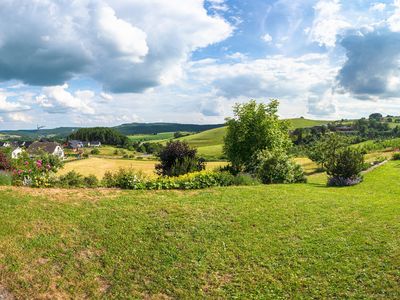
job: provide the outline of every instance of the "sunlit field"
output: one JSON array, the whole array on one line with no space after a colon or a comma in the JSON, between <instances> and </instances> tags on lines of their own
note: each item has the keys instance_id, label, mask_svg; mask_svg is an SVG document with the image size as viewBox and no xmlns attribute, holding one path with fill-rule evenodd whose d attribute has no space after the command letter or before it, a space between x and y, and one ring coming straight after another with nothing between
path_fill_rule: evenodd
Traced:
<instances>
[{"instance_id":1,"label":"sunlit field","mask_svg":"<svg viewBox=\"0 0 400 300\"><path fill-rule=\"evenodd\" d=\"M87 159L78 160L71 162L66 163L63 169L59 171L59 175L67 174L66 173L73 170L85 176L92 174L101 179L107 171L115 171L121 168L132 168L139 171L139 170L146 174L150 176L155 176L154 170L155 166L158 162L157 161L143 160L130 160L126 159L106 158L100 158L92 157ZM227 164L224 162L209 162L205 165L208 170L212 170L218 167Z\"/></svg>"}]
</instances>

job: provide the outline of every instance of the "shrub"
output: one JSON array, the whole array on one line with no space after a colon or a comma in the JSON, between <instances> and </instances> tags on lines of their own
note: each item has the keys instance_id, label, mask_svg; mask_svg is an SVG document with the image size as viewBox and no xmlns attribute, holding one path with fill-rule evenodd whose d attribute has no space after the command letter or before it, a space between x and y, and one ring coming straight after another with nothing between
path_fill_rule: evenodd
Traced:
<instances>
[{"instance_id":1,"label":"shrub","mask_svg":"<svg viewBox=\"0 0 400 300\"><path fill-rule=\"evenodd\" d=\"M84 177L83 181L85 186L90 188L94 188L99 186L99 182L98 178L94 175L91 174L91 175Z\"/></svg>"},{"instance_id":2,"label":"shrub","mask_svg":"<svg viewBox=\"0 0 400 300\"><path fill-rule=\"evenodd\" d=\"M102 186L109 188L117 187L116 186L116 182L113 173L109 171L107 171L104 175L102 179Z\"/></svg>"},{"instance_id":3,"label":"shrub","mask_svg":"<svg viewBox=\"0 0 400 300\"><path fill-rule=\"evenodd\" d=\"M57 157L53 155L46 154L42 154L35 158L30 158L27 153L23 153L19 158L12 161L13 185L22 185L36 187L46 187L50 185L49 179L51 175L56 173L63 165L63 162Z\"/></svg>"},{"instance_id":4,"label":"shrub","mask_svg":"<svg viewBox=\"0 0 400 300\"><path fill-rule=\"evenodd\" d=\"M90 153L93 155L99 155L100 154L100 150L97 148L93 148L95 149L92 149Z\"/></svg>"},{"instance_id":5,"label":"shrub","mask_svg":"<svg viewBox=\"0 0 400 300\"><path fill-rule=\"evenodd\" d=\"M170 141L164 149L160 151L159 156L160 160L160 164L156 164L156 170L157 174L165 176L178 176L186 174L192 172L200 171L205 169L205 163L203 159L197 157L197 150L190 147L186 142L176 141Z\"/></svg>"},{"instance_id":6,"label":"shrub","mask_svg":"<svg viewBox=\"0 0 400 300\"><path fill-rule=\"evenodd\" d=\"M5 153L6 152L0 151L0 171L7 171L11 170L11 163L10 156Z\"/></svg>"},{"instance_id":7,"label":"shrub","mask_svg":"<svg viewBox=\"0 0 400 300\"><path fill-rule=\"evenodd\" d=\"M282 153L275 153L267 151L262 151L258 156L258 160L259 162L256 168L256 173L261 182L265 184L278 183L295 183L306 182L306 178L302 169L301 166L292 161L286 154Z\"/></svg>"},{"instance_id":8,"label":"shrub","mask_svg":"<svg viewBox=\"0 0 400 300\"><path fill-rule=\"evenodd\" d=\"M233 184L239 186L248 186L257 185L261 184L260 180L250 174L246 173L239 173L234 177Z\"/></svg>"},{"instance_id":9,"label":"shrub","mask_svg":"<svg viewBox=\"0 0 400 300\"><path fill-rule=\"evenodd\" d=\"M161 177L151 180L143 175L144 174L131 169L121 169L116 173L107 172L104 176L102 182L104 186L110 188L112 187L124 189L149 190L159 190L182 189L186 190L193 189L200 189L212 187L233 185L235 177L227 172L209 172L205 171L187 174L176 177Z\"/></svg>"},{"instance_id":10,"label":"shrub","mask_svg":"<svg viewBox=\"0 0 400 300\"><path fill-rule=\"evenodd\" d=\"M71 171L66 174L59 177L58 181L58 185L65 188L76 187L83 187L85 184L83 176L75 171Z\"/></svg>"},{"instance_id":11,"label":"shrub","mask_svg":"<svg viewBox=\"0 0 400 300\"><path fill-rule=\"evenodd\" d=\"M397 152L393 154L392 159L395 160L400 160L400 152Z\"/></svg>"},{"instance_id":12,"label":"shrub","mask_svg":"<svg viewBox=\"0 0 400 300\"><path fill-rule=\"evenodd\" d=\"M344 186L352 185L361 182L361 178L360 174L363 169L364 163L364 156L360 150L347 147L340 150L330 157L328 159L326 165L326 170L329 177L328 185L337 186L341 184Z\"/></svg>"},{"instance_id":13,"label":"shrub","mask_svg":"<svg viewBox=\"0 0 400 300\"><path fill-rule=\"evenodd\" d=\"M118 172L113 175L113 179L114 187L117 187L122 189L133 190L140 190L145 188L147 179L143 172L134 170L135 169L124 169L120 168Z\"/></svg>"},{"instance_id":14,"label":"shrub","mask_svg":"<svg viewBox=\"0 0 400 300\"><path fill-rule=\"evenodd\" d=\"M12 183L12 177L9 173L2 171L0 171L0 186L10 186Z\"/></svg>"}]
</instances>

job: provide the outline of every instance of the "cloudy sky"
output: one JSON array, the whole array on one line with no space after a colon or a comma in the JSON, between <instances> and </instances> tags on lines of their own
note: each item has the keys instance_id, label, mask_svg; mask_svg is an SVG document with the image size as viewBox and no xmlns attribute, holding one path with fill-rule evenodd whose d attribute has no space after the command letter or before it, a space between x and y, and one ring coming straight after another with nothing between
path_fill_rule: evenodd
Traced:
<instances>
[{"instance_id":1,"label":"cloudy sky","mask_svg":"<svg viewBox=\"0 0 400 300\"><path fill-rule=\"evenodd\" d=\"M39 124L48 127L110 125L132 122L149 122L218 123L231 113L232 104L252 98L264 101L277 97L281 102L280 114L284 117L305 117L323 119L350 118L364 116L372 112L400 115L400 0L376 1L362 0L160 0L1 0L0 9L0 129L32 128Z\"/></svg>"}]
</instances>

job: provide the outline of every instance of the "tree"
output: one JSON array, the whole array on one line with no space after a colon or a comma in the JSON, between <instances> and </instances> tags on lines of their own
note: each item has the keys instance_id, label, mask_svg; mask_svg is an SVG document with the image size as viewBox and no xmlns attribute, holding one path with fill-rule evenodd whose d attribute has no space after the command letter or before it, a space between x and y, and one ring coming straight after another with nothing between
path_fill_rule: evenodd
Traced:
<instances>
[{"instance_id":1,"label":"tree","mask_svg":"<svg viewBox=\"0 0 400 300\"><path fill-rule=\"evenodd\" d=\"M203 159L197 157L197 150L190 147L187 142L175 141L171 141L167 143L165 148L160 151L159 156L160 160L160 164L156 164L156 170L157 174L165 176L177 176L192 172L204 170L205 168L205 163Z\"/></svg>"},{"instance_id":2,"label":"tree","mask_svg":"<svg viewBox=\"0 0 400 300\"><path fill-rule=\"evenodd\" d=\"M329 133L324 136L319 140L313 144L309 151L308 156L311 160L315 162L323 168L325 169L329 158L334 156L339 150L347 146L348 143L345 137L341 135L333 133Z\"/></svg>"},{"instance_id":3,"label":"tree","mask_svg":"<svg viewBox=\"0 0 400 300\"><path fill-rule=\"evenodd\" d=\"M287 121L279 120L277 113L279 104L278 100L273 100L268 104L257 104L255 100L252 100L244 104L236 104L234 108L234 118L227 119L227 133L224 139L224 146L223 151L231 163L233 168L239 171L244 170L248 170L254 164L255 158L260 151L266 150L286 153L292 144L289 135L289 126Z\"/></svg>"},{"instance_id":4,"label":"tree","mask_svg":"<svg viewBox=\"0 0 400 300\"><path fill-rule=\"evenodd\" d=\"M362 178L360 174L364 166L364 156L362 152L357 149L353 149L349 147L345 147L328 157L326 164L326 168L328 176L329 176L328 183L329 186L347 186L357 184L361 182Z\"/></svg>"},{"instance_id":5,"label":"tree","mask_svg":"<svg viewBox=\"0 0 400 300\"><path fill-rule=\"evenodd\" d=\"M371 120L375 120L379 121L382 120L383 117L382 114L378 113L374 113L370 115L369 118Z\"/></svg>"}]
</instances>

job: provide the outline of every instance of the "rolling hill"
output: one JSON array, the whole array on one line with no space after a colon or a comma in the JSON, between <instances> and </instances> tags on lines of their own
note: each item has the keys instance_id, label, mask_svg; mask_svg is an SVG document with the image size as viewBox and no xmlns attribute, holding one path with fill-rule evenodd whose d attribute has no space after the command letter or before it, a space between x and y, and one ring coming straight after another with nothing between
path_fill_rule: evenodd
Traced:
<instances>
[{"instance_id":1,"label":"rolling hill","mask_svg":"<svg viewBox=\"0 0 400 300\"><path fill-rule=\"evenodd\" d=\"M225 135L226 131L226 127L219 127L221 128L216 128L185 137L180 138L179 140L183 140L188 142L190 146L197 148L200 155L208 159L218 159L222 158L223 139ZM291 129L302 128L324 125L331 121L319 120L314 120L299 118L293 119L288 119Z\"/></svg>"}]
</instances>

